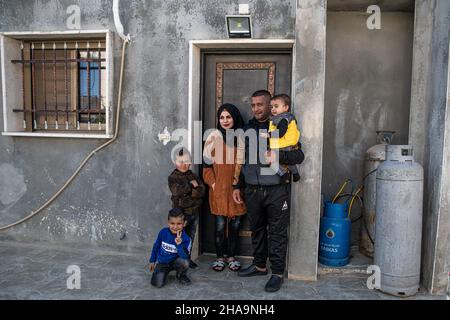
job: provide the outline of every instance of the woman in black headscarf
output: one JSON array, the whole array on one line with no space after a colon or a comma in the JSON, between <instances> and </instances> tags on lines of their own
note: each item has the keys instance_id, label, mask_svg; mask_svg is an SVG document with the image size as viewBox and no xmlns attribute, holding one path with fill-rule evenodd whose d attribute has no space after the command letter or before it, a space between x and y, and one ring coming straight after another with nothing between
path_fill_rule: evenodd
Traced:
<instances>
[{"instance_id":1,"label":"woman in black headscarf","mask_svg":"<svg viewBox=\"0 0 450 320\"><path fill-rule=\"evenodd\" d=\"M209 203L211 212L215 217L216 234L215 239L217 259L213 262L212 267L214 271L223 271L225 266L226 261L231 271L239 271L241 264L235 257L237 246L240 221L240 217L246 213L246 209L244 204L238 204L234 201L232 196L233 190L232 186L236 181L238 151L237 144L238 139L235 137L226 139L227 134L233 134L233 130L242 129L244 124L243 119L237 107L232 104L227 103L220 106L217 111L217 129L208 136L205 143L204 156L211 163L203 167L203 179L210 189L209 196ZM225 261L225 254L227 258Z\"/></svg>"},{"instance_id":2,"label":"woman in black headscarf","mask_svg":"<svg viewBox=\"0 0 450 320\"><path fill-rule=\"evenodd\" d=\"M243 128L244 122L240 112L238 108L234 105L229 103L225 103L218 108L217 113L217 123L216 127L222 134L224 141L226 138L226 130L231 129L235 130Z\"/></svg>"}]
</instances>

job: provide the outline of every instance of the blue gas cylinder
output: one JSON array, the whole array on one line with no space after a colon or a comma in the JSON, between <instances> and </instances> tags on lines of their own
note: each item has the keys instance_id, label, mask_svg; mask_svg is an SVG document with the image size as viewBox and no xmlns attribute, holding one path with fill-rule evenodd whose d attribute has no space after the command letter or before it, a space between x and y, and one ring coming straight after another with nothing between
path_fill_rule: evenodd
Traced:
<instances>
[{"instance_id":1,"label":"blue gas cylinder","mask_svg":"<svg viewBox=\"0 0 450 320\"><path fill-rule=\"evenodd\" d=\"M348 216L348 203L333 203L330 201L326 201L325 204L324 214L320 221L319 244L319 262L325 265L332 266L343 266L349 263L351 228L351 221Z\"/></svg>"}]
</instances>

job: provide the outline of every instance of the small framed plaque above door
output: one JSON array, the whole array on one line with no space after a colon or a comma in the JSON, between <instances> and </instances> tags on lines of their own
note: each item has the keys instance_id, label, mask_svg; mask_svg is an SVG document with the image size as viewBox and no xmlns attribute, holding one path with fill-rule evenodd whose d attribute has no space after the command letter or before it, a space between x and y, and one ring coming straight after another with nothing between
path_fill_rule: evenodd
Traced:
<instances>
[{"instance_id":1,"label":"small framed plaque above door","mask_svg":"<svg viewBox=\"0 0 450 320\"><path fill-rule=\"evenodd\" d=\"M276 62L216 62L216 109L218 109L223 102L224 80L224 72L233 70L234 71L257 71L255 70L266 72L267 74L267 88L269 92L273 95L275 91L275 86Z\"/></svg>"}]
</instances>

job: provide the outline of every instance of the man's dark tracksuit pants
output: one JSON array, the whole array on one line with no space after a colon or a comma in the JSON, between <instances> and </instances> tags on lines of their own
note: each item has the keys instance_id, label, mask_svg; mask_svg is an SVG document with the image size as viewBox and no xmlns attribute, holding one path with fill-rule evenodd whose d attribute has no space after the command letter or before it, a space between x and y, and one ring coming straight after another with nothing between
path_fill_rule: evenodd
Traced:
<instances>
[{"instance_id":1,"label":"man's dark tracksuit pants","mask_svg":"<svg viewBox=\"0 0 450 320\"><path fill-rule=\"evenodd\" d=\"M265 268L268 256L271 264L271 269L273 274L283 275L286 267L286 256L288 241L288 231L290 207L290 184L284 184L269 186L261 186L247 185L245 189L245 201L252 234L253 255L254 257L253 263L258 267Z\"/></svg>"}]
</instances>

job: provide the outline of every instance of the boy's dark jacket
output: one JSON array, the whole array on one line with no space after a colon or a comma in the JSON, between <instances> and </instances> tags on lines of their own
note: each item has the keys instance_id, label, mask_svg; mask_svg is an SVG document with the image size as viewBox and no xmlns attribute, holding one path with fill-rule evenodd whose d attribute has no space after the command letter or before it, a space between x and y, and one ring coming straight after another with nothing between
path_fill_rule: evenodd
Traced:
<instances>
[{"instance_id":1,"label":"boy's dark jacket","mask_svg":"<svg viewBox=\"0 0 450 320\"><path fill-rule=\"evenodd\" d=\"M190 170L184 173L181 172L176 169L169 175L168 180L169 188L172 194L171 198L173 207L177 207L183 209L185 213L192 213L192 210L200 206L205 192L205 187L203 183L199 177L194 173ZM190 182L193 180L197 181L198 187L194 188Z\"/></svg>"}]
</instances>

